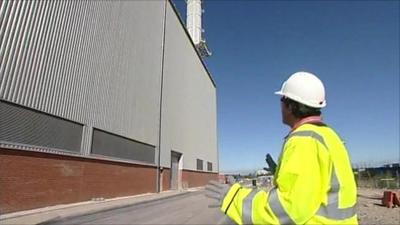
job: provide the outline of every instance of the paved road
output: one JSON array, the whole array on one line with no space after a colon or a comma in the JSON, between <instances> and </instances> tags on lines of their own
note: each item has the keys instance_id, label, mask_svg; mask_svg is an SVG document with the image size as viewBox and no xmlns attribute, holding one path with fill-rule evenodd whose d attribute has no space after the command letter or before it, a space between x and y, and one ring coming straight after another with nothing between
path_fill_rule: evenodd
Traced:
<instances>
[{"instance_id":1,"label":"paved road","mask_svg":"<svg viewBox=\"0 0 400 225\"><path fill-rule=\"evenodd\" d=\"M150 202L107 211L98 213L71 218L55 221L50 221L44 224L48 225L75 224L234 224L215 208L208 208L209 199L204 196L203 191L196 191L167 199Z\"/></svg>"}]
</instances>

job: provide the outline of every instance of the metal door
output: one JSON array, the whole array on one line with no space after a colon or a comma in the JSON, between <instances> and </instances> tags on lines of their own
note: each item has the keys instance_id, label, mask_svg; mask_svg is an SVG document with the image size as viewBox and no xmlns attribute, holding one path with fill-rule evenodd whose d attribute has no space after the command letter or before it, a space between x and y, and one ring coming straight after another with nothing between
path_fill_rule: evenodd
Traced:
<instances>
[{"instance_id":1,"label":"metal door","mask_svg":"<svg viewBox=\"0 0 400 225\"><path fill-rule=\"evenodd\" d=\"M179 185L179 176L178 178L179 172L179 162L181 154L180 154L176 152L171 152L171 189L174 190L178 189Z\"/></svg>"}]
</instances>

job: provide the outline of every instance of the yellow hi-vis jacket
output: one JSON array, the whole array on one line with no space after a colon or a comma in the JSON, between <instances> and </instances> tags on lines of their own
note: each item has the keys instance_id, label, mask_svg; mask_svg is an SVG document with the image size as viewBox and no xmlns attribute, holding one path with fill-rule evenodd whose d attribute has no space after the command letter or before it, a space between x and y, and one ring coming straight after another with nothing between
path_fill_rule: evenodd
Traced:
<instances>
[{"instance_id":1,"label":"yellow hi-vis jacket","mask_svg":"<svg viewBox=\"0 0 400 225\"><path fill-rule=\"evenodd\" d=\"M238 224L358 224L357 216L355 210L357 194L355 181L348 155L345 146L339 137L332 129L325 125L303 124L293 131L286 137L274 177L274 188L267 192L262 190L251 189L242 187L238 184L234 184L227 193L222 203L221 210Z\"/></svg>"}]
</instances>

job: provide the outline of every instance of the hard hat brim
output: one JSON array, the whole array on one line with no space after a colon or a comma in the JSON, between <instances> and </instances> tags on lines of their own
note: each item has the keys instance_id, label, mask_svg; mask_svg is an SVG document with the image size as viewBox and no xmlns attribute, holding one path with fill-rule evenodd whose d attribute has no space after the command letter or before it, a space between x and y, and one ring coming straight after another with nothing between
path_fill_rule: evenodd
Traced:
<instances>
[{"instance_id":1,"label":"hard hat brim","mask_svg":"<svg viewBox=\"0 0 400 225\"><path fill-rule=\"evenodd\" d=\"M285 97L297 102L305 105L310 107L317 108L324 108L326 105L326 101L323 101L322 104L312 104L304 102L299 99L295 96L293 96L289 94L284 93L281 91L277 91L273 93L280 96L285 96Z\"/></svg>"}]
</instances>

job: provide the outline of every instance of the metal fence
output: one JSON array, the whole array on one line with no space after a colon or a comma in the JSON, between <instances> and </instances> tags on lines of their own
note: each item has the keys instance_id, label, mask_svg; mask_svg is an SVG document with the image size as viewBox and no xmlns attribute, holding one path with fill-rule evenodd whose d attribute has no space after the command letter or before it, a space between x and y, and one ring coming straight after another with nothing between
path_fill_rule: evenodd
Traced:
<instances>
[{"instance_id":1,"label":"metal fence","mask_svg":"<svg viewBox=\"0 0 400 225\"><path fill-rule=\"evenodd\" d=\"M379 168L374 168L358 169L358 171L355 171L355 178L357 185L357 187L372 188L389 188L387 189L396 188L400 188L400 168L389 168L381 167Z\"/></svg>"}]
</instances>

